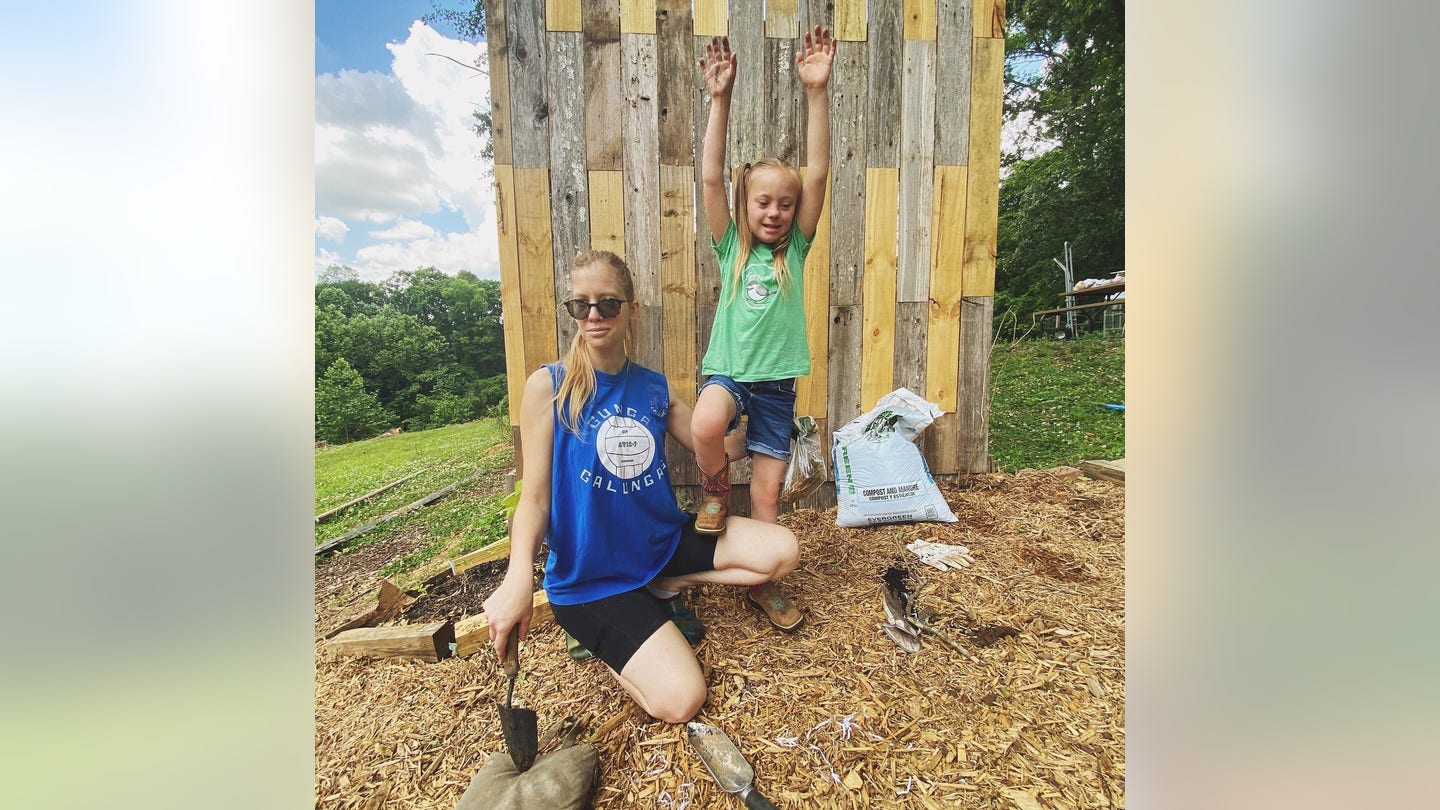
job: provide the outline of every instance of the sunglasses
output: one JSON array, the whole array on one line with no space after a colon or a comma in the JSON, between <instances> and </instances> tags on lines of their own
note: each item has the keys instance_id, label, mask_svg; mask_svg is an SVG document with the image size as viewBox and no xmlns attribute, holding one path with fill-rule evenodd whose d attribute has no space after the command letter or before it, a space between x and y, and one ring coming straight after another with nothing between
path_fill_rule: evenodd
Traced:
<instances>
[{"instance_id":1,"label":"sunglasses","mask_svg":"<svg viewBox=\"0 0 1440 810\"><path fill-rule=\"evenodd\" d=\"M564 305L571 317L576 320L582 320L588 317L591 307L595 308L602 318L609 319L617 317L626 301L614 298L606 298L592 303L581 299L574 299L563 301Z\"/></svg>"}]
</instances>

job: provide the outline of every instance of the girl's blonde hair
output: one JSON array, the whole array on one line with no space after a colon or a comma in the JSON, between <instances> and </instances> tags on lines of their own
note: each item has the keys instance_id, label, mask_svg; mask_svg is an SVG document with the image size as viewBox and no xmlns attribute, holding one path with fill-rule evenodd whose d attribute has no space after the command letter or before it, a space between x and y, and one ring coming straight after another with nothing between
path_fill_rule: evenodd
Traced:
<instances>
[{"instance_id":1,"label":"girl's blonde hair","mask_svg":"<svg viewBox=\"0 0 1440 810\"><path fill-rule=\"evenodd\" d=\"M733 188L733 218L736 224L737 238L737 256L733 268L729 296L731 300L736 295L749 254L754 244L754 237L749 227L747 214L748 192L748 178L753 171L764 169L775 169L786 173L794 180L797 191L795 202L795 210L798 215L803 189L803 183L799 170L777 157L766 157L752 164L747 162L741 170ZM788 295L790 287L790 274L785 258L791 234L788 230L772 246L776 279L782 295Z\"/></svg>"},{"instance_id":2,"label":"girl's blonde hair","mask_svg":"<svg viewBox=\"0 0 1440 810\"><path fill-rule=\"evenodd\" d=\"M596 388L595 371L588 347L583 341L582 333L578 329L563 359L565 375L552 400L556 405L562 427L577 435L580 412L593 396ZM609 251L598 250L578 253L573 263L571 273L592 265L600 265L609 270L620 284L627 302L634 299L633 279L628 267L620 257ZM627 357L631 346L631 331L634 325L632 320L627 325L623 343Z\"/></svg>"}]
</instances>

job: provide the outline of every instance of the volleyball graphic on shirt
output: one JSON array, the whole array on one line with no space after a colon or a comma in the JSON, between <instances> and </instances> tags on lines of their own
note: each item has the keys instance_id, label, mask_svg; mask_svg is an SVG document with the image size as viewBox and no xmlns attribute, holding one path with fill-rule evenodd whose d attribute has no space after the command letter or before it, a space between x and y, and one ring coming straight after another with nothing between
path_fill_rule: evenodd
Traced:
<instances>
[{"instance_id":1,"label":"volleyball graphic on shirt","mask_svg":"<svg viewBox=\"0 0 1440 810\"><path fill-rule=\"evenodd\" d=\"M651 464L655 456L655 441L648 429L635 419L613 415L605 420L596 432L596 445L598 457L605 468L618 479L632 479L642 474Z\"/></svg>"}]
</instances>

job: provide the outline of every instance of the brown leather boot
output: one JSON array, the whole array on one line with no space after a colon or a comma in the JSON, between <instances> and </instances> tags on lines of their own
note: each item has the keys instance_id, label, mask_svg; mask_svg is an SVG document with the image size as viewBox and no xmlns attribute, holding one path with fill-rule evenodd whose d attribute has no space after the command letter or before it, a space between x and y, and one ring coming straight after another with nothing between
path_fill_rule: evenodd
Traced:
<instances>
[{"instance_id":1,"label":"brown leather boot","mask_svg":"<svg viewBox=\"0 0 1440 810\"><path fill-rule=\"evenodd\" d=\"M803 622L804 616L795 605L782 594L773 582L768 582L758 586L752 586L748 591L747 598L754 605L762 610L774 627L787 632L794 632Z\"/></svg>"},{"instance_id":2,"label":"brown leather boot","mask_svg":"<svg viewBox=\"0 0 1440 810\"><path fill-rule=\"evenodd\" d=\"M727 453L722 467L713 477L701 470L703 497L695 523L697 533L707 535L718 535L724 532L728 509L728 499L731 489L729 472L730 466Z\"/></svg>"}]
</instances>

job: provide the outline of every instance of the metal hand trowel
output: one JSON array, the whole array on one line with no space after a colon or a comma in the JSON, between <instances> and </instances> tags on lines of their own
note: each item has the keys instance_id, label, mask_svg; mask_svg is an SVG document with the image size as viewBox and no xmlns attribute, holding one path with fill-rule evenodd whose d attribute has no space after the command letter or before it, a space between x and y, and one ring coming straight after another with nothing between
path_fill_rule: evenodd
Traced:
<instances>
[{"instance_id":1,"label":"metal hand trowel","mask_svg":"<svg viewBox=\"0 0 1440 810\"><path fill-rule=\"evenodd\" d=\"M750 810L777 810L772 803L753 788L754 771L743 755L723 731L713 726L697 722L689 722L687 726L689 742L721 789L727 793L738 794Z\"/></svg>"},{"instance_id":2,"label":"metal hand trowel","mask_svg":"<svg viewBox=\"0 0 1440 810\"><path fill-rule=\"evenodd\" d=\"M518 624L509 631L503 663L503 671L509 678L506 704L498 706L504 739L511 758L517 770L523 773L533 765L538 749L538 723L536 711L513 707L513 691L519 671L518 653L519 639L519 629Z\"/></svg>"}]
</instances>

